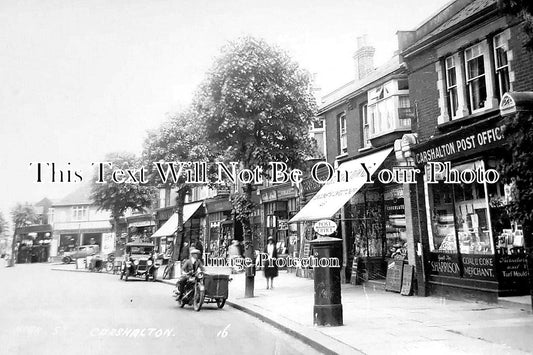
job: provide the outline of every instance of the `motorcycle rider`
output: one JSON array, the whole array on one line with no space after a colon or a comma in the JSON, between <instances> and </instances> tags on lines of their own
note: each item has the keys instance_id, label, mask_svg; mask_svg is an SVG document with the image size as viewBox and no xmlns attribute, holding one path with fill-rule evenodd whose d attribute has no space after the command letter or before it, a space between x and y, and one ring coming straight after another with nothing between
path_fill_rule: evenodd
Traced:
<instances>
[{"instance_id":1,"label":"motorcycle rider","mask_svg":"<svg viewBox=\"0 0 533 355\"><path fill-rule=\"evenodd\" d=\"M203 272L205 272L205 269L201 260L200 261L201 251L195 248L190 248L189 252L190 256L182 265L182 274L176 284L177 292L175 291L178 295L179 299L183 296L185 290L185 286L190 276L197 274L196 273L199 268Z\"/></svg>"}]
</instances>

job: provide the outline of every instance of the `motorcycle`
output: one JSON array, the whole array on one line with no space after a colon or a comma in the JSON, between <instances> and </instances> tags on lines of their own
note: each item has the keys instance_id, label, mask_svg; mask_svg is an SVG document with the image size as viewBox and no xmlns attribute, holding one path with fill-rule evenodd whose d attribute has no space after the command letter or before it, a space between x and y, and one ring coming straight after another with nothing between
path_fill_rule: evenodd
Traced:
<instances>
[{"instance_id":1,"label":"motorcycle","mask_svg":"<svg viewBox=\"0 0 533 355\"><path fill-rule=\"evenodd\" d=\"M195 311L200 311L203 304L205 295L204 278L204 272L198 270L195 275L191 275L188 279L186 283L184 288L183 295L181 295L177 292L174 293L175 298L181 308L182 308L186 305L192 305Z\"/></svg>"}]
</instances>

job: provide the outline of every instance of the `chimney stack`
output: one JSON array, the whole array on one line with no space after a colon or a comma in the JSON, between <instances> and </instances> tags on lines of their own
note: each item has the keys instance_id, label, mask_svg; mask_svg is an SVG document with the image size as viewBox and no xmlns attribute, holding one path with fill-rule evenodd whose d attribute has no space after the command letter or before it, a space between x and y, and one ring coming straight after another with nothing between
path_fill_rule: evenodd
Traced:
<instances>
[{"instance_id":1,"label":"chimney stack","mask_svg":"<svg viewBox=\"0 0 533 355\"><path fill-rule=\"evenodd\" d=\"M353 56L355 63L355 80L361 80L374 70L374 58L375 48L367 43L367 34L357 37L357 49Z\"/></svg>"}]
</instances>

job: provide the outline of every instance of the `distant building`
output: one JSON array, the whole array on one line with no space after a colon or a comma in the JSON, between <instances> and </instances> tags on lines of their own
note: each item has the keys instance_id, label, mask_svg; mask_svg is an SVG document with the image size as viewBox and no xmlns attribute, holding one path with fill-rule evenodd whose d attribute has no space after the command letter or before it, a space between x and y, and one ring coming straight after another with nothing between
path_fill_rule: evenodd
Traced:
<instances>
[{"instance_id":1,"label":"distant building","mask_svg":"<svg viewBox=\"0 0 533 355\"><path fill-rule=\"evenodd\" d=\"M32 205L33 208L37 216L37 220L34 224L30 224L26 226L17 228L15 231L18 249L17 256L17 263L47 262L50 255L50 245L52 238L52 227L49 223L48 219L48 215L52 202L47 198L43 198L42 200Z\"/></svg>"},{"instance_id":2,"label":"distant building","mask_svg":"<svg viewBox=\"0 0 533 355\"><path fill-rule=\"evenodd\" d=\"M73 250L76 246L95 244L100 246L100 248L104 253L113 251L115 248L115 236L112 232L112 225L110 221L110 213L107 211L98 211L98 207L94 204L90 197L90 185L84 184L76 190L60 200L54 202L49 210L48 215L49 221L52 225L53 229L53 246L51 252L52 256L60 255L64 252Z\"/></svg>"}]
</instances>

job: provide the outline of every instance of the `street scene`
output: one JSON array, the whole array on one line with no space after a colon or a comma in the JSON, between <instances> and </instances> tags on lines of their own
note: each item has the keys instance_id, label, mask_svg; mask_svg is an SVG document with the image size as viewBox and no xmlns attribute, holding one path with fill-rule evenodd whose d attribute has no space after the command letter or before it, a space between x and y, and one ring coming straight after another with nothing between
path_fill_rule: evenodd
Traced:
<instances>
[{"instance_id":1,"label":"street scene","mask_svg":"<svg viewBox=\"0 0 533 355\"><path fill-rule=\"evenodd\" d=\"M103 354L160 352L222 354L533 354L533 132L533 8L528 0L341 1L309 0L260 2L82 0L8 1L0 3L0 47L8 49L0 61L0 203L0 354Z\"/></svg>"}]
</instances>

